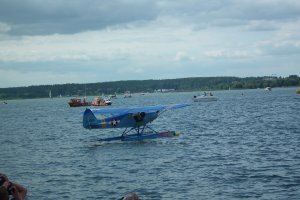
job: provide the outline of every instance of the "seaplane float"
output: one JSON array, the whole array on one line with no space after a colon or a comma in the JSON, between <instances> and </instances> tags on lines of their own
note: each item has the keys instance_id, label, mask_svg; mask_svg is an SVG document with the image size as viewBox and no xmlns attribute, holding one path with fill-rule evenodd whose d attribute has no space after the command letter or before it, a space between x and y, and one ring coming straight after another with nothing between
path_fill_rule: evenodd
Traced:
<instances>
[{"instance_id":1,"label":"seaplane float","mask_svg":"<svg viewBox=\"0 0 300 200\"><path fill-rule=\"evenodd\" d=\"M84 111L83 116L83 127L87 129L94 129L117 128L126 128L120 136L101 139L99 141L111 141L115 140L128 141L138 141L146 139L152 139L164 137L170 137L177 136L180 134L174 131L158 132L147 125L153 121L163 113L169 110L172 110L189 106L189 104L175 104L173 105L166 105L150 106L134 108L121 108L99 109L92 109L88 108Z\"/></svg>"}]
</instances>

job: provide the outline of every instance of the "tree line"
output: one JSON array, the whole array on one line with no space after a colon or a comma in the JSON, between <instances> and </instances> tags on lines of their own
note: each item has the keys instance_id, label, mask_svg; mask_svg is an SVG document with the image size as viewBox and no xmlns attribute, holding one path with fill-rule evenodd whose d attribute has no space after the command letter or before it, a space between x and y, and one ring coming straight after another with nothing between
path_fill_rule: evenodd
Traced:
<instances>
[{"instance_id":1,"label":"tree line","mask_svg":"<svg viewBox=\"0 0 300 200\"><path fill-rule=\"evenodd\" d=\"M73 83L71 84L40 85L34 86L22 87L0 88L0 99L14 99L37 98L45 98L49 96L50 89L52 97L65 96L94 96L124 93L125 91L129 91L133 93L144 92L151 92L158 91L162 89L169 90L167 89L178 91L220 90L235 89L250 89L270 87L291 87L300 86L300 78L296 75L291 75L288 77L279 77L271 76L238 78L240 77L204 77L182 78L174 79L152 80L133 80L96 83L78 84Z\"/></svg>"}]
</instances>

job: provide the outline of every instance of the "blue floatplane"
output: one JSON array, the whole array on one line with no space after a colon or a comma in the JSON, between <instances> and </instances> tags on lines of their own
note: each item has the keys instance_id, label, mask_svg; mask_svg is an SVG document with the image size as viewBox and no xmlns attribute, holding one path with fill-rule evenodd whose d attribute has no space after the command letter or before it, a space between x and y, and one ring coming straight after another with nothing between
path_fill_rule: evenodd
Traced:
<instances>
[{"instance_id":1,"label":"blue floatplane","mask_svg":"<svg viewBox=\"0 0 300 200\"><path fill-rule=\"evenodd\" d=\"M168 110L172 110L189 106L189 104L175 104L173 105L149 106L137 108L122 108L100 109L91 109L87 108L83 115L83 127L87 129L93 129L116 128L125 128L121 136L113 137L102 139L99 141L112 141L114 140L131 141L148 139L152 139L162 137L168 137L177 136L180 134L173 131L161 132L157 132L147 125L150 123L163 113ZM131 134L127 134L131 132L135 132Z\"/></svg>"}]
</instances>

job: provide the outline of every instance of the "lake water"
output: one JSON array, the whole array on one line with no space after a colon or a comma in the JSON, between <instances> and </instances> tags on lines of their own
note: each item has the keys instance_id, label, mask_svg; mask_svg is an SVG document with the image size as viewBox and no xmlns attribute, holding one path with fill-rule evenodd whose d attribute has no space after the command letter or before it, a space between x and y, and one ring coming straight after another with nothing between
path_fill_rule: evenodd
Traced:
<instances>
[{"instance_id":1,"label":"lake water","mask_svg":"<svg viewBox=\"0 0 300 200\"><path fill-rule=\"evenodd\" d=\"M99 142L100 138L119 135L123 130L119 129L85 130L82 126L82 117L80 113L86 108L70 108L67 103L69 98L22 100L12 100L0 105L0 172L6 173L11 179L26 186L29 200L78 199L109 199L116 200L126 193L134 191L143 199L282 199L300 199L300 95L295 94L295 88L283 89L275 88L271 92L260 90L217 91L213 93L220 98L215 102L194 103L191 99L195 92L135 95L130 99L119 98L113 100L113 107L127 107L162 104L190 103L191 106L165 113L152 123L152 128L162 131L176 130L182 133L179 137L151 140L140 142Z\"/></svg>"}]
</instances>

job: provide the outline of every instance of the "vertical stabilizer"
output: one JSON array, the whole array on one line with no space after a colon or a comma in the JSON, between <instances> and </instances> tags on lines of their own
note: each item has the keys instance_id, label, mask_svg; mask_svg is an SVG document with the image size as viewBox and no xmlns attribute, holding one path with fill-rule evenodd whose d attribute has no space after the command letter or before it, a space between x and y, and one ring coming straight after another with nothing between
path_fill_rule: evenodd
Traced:
<instances>
[{"instance_id":1,"label":"vertical stabilizer","mask_svg":"<svg viewBox=\"0 0 300 200\"><path fill-rule=\"evenodd\" d=\"M97 128L99 127L99 124L97 119L91 110L87 108L84 113L83 118L83 127L88 129Z\"/></svg>"}]
</instances>

